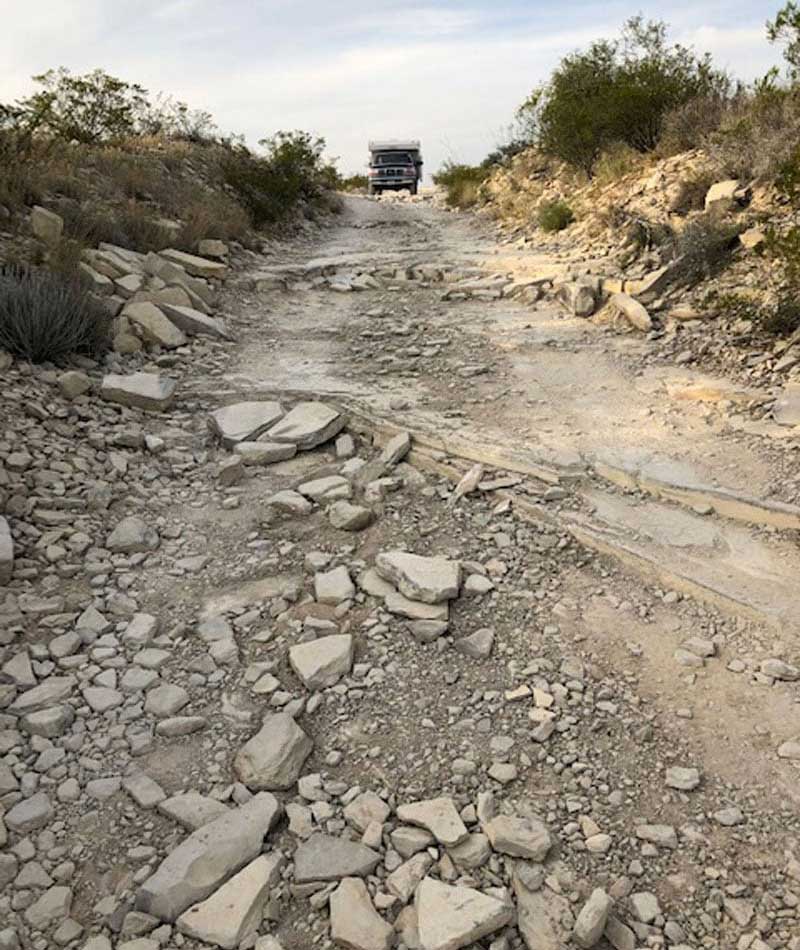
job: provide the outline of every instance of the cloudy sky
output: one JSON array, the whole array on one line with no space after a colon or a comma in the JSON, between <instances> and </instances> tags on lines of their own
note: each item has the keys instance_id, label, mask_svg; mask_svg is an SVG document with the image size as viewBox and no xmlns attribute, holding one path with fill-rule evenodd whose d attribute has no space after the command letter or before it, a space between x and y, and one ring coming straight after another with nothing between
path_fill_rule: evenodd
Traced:
<instances>
[{"instance_id":1,"label":"cloudy sky","mask_svg":"<svg viewBox=\"0 0 800 950\"><path fill-rule=\"evenodd\" d=\"M0 0L0 101L7 101L31 91L30 75L58 65L83 72L97 67L212 112L223 130L243 133L251 143L279 129L305 128L324 136L343 173L363 170L368 138L409 136L422 139L427 172L434 171L445 158L476 163L501 139L517 105L563 55L598 37L614 35L625 18L638 12L670 22L674 38L712 52L718 63L745 80L763 73L779 56L765 41L764 24L780 4L753 0L664 0L633 5L612 0L573 0L569 4L535 0L231 0Z\"/></svg>"}]
</instances>

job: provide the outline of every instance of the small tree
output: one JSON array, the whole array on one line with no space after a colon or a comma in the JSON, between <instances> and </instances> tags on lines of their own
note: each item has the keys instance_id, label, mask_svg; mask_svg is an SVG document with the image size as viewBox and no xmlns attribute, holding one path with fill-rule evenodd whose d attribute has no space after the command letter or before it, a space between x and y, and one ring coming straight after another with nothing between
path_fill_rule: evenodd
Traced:
<instances>
[{"instance_id":1,"label":"small tree","mask_svg":"<svg viewBox=\"0 0 800 950\"><path fill-rule=\"evenodd\" d=\"M774 20L767 22L767 34L769 41L773 44L777 43L783 45L783 55L788 65L790 77L796 81L800 76L800 6L793 0L789 0L778 12Z\"/></svg>"},{"instance_id":2,"label":"small tree","mask_svg":"<svg viewBox=\"0 0 800 950\"><path fill-rule=\"evenodd\" d=\"M536 89L518 112L518 119L526 130L527 137L546 152L591 174L595 162L602 151L613 143L624 143L639 151L649 151L656 146L668 111L698 96L725 94L729 86L728 77L713 68L709 55L698 56L688 47L667 43L667 25L634 17L627 22L619 39L595 41L588 49L565 56L546 84Z\"/></svg>"},{"instance_id":3,"label":"small tree","mask_svg":"<svg viewBox=\"0 0 800 950\"><path fill-rule=\"evenodd\" d=\"M121 138L134 133L137 128L137 121L148 105L147 92L143 87L120 80L98 69L84 75L73 75L64 67L33 77L41 89L17 103L14 111L18 124L32 131L41 130L68 141L73 140L86 144L100 143Z\"/></svg>"}]
</instances>

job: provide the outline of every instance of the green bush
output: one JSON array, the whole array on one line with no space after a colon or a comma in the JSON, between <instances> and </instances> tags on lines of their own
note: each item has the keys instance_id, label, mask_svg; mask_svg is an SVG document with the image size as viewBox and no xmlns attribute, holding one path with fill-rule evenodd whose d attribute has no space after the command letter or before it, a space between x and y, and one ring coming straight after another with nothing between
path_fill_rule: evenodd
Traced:
<instances>
[{"instance_id":1,"label":"green bush","mask_svg":"<svg viewBox=\"0 0 800 950\"><path fill-rule=\"evenodd\" d=\"M556 232L566 229L574 220L574 215L572 210L566 202L559 200L555 200L542 203L537 210L537 221L540 228L547 232Z\"/></svg>"},{"instance_id":2,"label":"green bush","mask_svg":"<svg viewBox=\"0 0 800 950\"><path fill-rule=\"evenodd\" d=\"M800 330L800 302L794 299L782 301L782 302L772 307L764 308L759 312L758 321L758 326L763 332L773 336L786 337Z\"/></svg>"},{"instance_id":3,"label":"green bush","mask_svg":"<svg viewBox=\"0 0 800 950\"><path fill-rule=\"evenodd\" d=\"M223 161L223 172L226 183L230 186L249 213L252 223L256 228L279 222L303 205L320 208L325 205L329 193L338 183L338 176L334 168L323 159L324 140L303 132L279 132L271 138L262 140L260 144L266 148L266 156L258 156L242 145L232 145Z\"/></svg>"},{"instance_id":4,"label":"green bush","mask_svg":"<svg viewBox=\"0 0 800 950\"><path fill-rule=\"evenodd\" d=\"M641 166L642 158L640 153L624 142L617 142L610 145L601 152L594 166L593 174L601 183L612 183L635 171Z\"/></svg>"},{"instance_id":5,"label":"green bush","mask_svg":"<svg viewBox=\"0 0 800 950\"><path fill-rule=\"evenodd\" d=\"M361 192L366 193L368 189L368 176L363 174L355 174L341 179L339 186L340 190L347 192Z\"/></svg>"},{"instance_id":6,"label":"green bush","mask_svg":"<svg viewBox=\"0 0 800 950\"><path fill-rule=\"evenodd\" d=\"M667 114L698 96L726 95L730 83L725 75L713 69L708 56L697 56L692 49L677 44L668 45L664 23L643 21L640 16L627 21L619 39L595 41L587 50L571 54L562 59L545 85L536 89L518 111L518 118L526 129L526 138L545 152L591 174L602 151L618 141L640 152L652 150L658 144Z\"/></svg>"},{"instance_id":7,"label":"green bush","mask_svg":"<svg viewBox=\"0 0 800 950\"><path fill-rule=\"evenodd\" d=\"M0 347L17 356L35 363L60 361L70 354L78 352L95 355L106 346L110 321L108 315L100 305L94 303L77 281L69 281L47 272L8 266L0 270Z\"/></svg>"},{"instance_id":8,"label":"green bush","mask_svg":"<svg viewBox=\"0 0 800 950\"><path fill-rule=\"evenodd\" d=\"M448 206L462 209L471 207L478 203L480 186L488 175L489 169L486 165L474 166L447 161L433 177L434 184L445 189L445 199Z\"/></svg>"}]
</instances>

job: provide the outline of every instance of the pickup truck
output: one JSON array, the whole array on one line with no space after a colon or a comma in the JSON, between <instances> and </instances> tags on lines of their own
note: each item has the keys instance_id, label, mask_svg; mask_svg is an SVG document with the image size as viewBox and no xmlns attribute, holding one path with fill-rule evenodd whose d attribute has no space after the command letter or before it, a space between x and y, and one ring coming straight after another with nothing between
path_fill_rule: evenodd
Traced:
<instances>
[{"instance_id":1,"label":"pickup truck","mask_svg":"<svg viewBox=\"0 0 800 950\"><path fill-rule=\"evenodd\" d=\"M421 181L423 161L421 153L419 140L386 140L369 142L370 161L368 168L368 194L377 195L388 189L396 190L407 189L413 194L417 194L419 182Z\"/></svg>"}]
</instances>

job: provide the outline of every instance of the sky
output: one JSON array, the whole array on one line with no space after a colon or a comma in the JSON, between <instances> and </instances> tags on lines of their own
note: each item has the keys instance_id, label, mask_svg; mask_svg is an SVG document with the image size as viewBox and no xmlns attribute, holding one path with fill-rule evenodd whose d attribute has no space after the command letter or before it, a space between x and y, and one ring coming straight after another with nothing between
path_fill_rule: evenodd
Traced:
<instances>
[{"instance_id":1,"label":"sky","mask_svg":"<svg viewBox=\"0 0 800 950\"><path fill-rule=\"evenodd\" d=\"M766 41L764 25L781 4L745 0L664 0L633 5L615 0L572 0L571 4L523 0L146 0L0 0L0 103L32 92L31 76L60 65L79 73L98 68L213 113L221 130L243 134L251 145L280 129L304 129L323 136L342 173L364 172L370 138L420 138L428 175L446 160L477 163L505 137L515 109L564 55L600 37L613 37L627 18L637 13L669 22L673 39L712 53L717 64L746 81L762 74L781 57Z\"/></svg>"}]
</instances>

